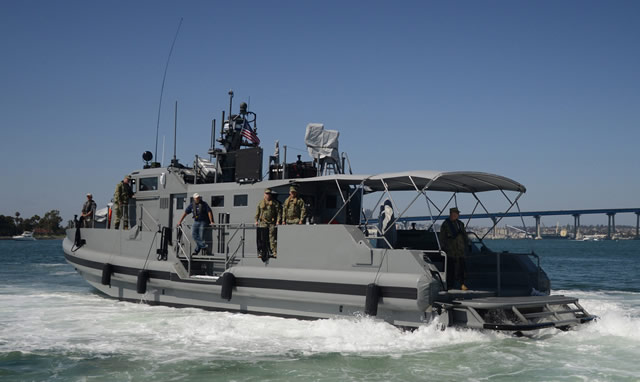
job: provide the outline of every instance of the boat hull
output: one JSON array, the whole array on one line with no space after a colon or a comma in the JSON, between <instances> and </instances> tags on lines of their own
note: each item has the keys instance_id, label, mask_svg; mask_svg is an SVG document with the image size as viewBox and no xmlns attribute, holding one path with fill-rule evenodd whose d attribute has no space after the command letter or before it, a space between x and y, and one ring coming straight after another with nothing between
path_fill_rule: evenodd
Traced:
<instances>
[{"instance_id":1,"label":"boat hull","mask_svg":"<svg viewBox=\"0 0 640 382\"><path fill-rule=\"evenodd\" d=\"M344 316L352 317L364 314L368 283L372 279L370 273L270 268L256 258L253 265L245 265L228 268L227 272L234 274L235 281L229 301L222 297L223 277L200 276L185 278L178 262L150 260L144 263L144 258L103 253L84 247L74 251L73 242L67 237L63 244L66 261L73 266L88 283L107 296L124 301L143 302L148 304L178 307L195 307L210 310L257 314L302 319L320 319ZM407 278L407 275L382 274L378 278L381 296L377 308L377 317L397 326L408 327L419 327L432 317L420 311L417 303L419 275ZM143 269L149 271L145 294L138 293L139 275ZM106 264L110 264L111 271L108 284L103 285L103 272Z\"/></svg>"},{"instance_id":2,"label":"boat hull","mask_svg":"<svg viewBox=\"0 0 640 382\"><path fill-rule=\"evenodd\" d=\"M303 255L283 251L274 263L264 262L255 256L244 257L219 272L204 269L208 275L195 275L193 271L187 272L186 260L175 255L174 247L170 247L166 259L157 254L157 233L133 229L128 231L96 229L81 229L82 237L86 243L78 248L71 239L74 230L69 230L63 244L66 259L88 283L107 296L121 300L176 307L194 307L203 309L302 319L320 319L372 315L393 325L406 328L417 328L439 317L442 323L449 326L463 326L478 329L513 331L536 330L551 327L565 328L593 320L577 303L577 299L551 296L497 298L494 291L445 291L440 288L441 282L433 278L428 263L417 264L415 251L396 250L384 258L393 257L393 262L372 259L370 265L346 267L342 264L333 269L321 268L286 267L286 257L290 256L294 265ZM341 232L348 236L349 230L336 226L325 226L315 230L327 229L338 239ZM340 252L334 251L326 254L326 264L345 258ZM391 267L406 262L405 273ZM293 227L296 235L302 235L301 227Z\"/></svg>"}]
</instances>

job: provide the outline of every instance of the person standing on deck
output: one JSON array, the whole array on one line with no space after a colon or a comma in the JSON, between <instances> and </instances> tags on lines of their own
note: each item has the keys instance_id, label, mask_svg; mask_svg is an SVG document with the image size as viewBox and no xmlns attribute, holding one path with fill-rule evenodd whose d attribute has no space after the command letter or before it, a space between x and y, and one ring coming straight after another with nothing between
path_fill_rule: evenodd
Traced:
<instances>
[{"instance_id":1,"label":"person standing on deck","mask_svg":"<svg viewBox=\"0 0 640 382\"><path fill-rule=\"evenodd\" d=\"M459 211L457 207L450 208L450 217L446 219L441 226L439 238L442 249L447 253L447 289L453 289L454 282L459 283L461 290L468 290L465 284L465 261L464 257L466 248L469 244L469 239L463 222L459 220Z\"/></svg>"},{"instance_id":2,"label":"person standing on deck","mask_svg":"<svg viewBox=\"0 0 640 382\"><path fill-rule=\"evenodd\" d=\"M281 220L282 222L282 209L280 203L273 197L273 193L271 189L267 188L264 193L264 199L258 204L255 219L255 224L259 227L268 229L269 244L273 258L277 257L277 234L276 227Z\"/></svg>"},{"instance_id":3,"label":"person standing on deck","mask_svg":"<svg viewBox=\"0 0 640 382\"><path fill-rule=\"evenodd\" d=\"M128 225L129 221L128 216L128 204L130 199L133 195L132 189L129 184L131 178L128 174L116 187L114 195L114 203L113 208L116 214L114 228L117 229L119 228L120 220L123 219L124 223L124 229L128 229Z\"/></svg>"},{"instance_id":4,"label":"person standing on deck","mask_svg":"<svg viewBox=\"0 0 640 382\"><path fill-rule=\"evenodd\" d=\"M90 227L94 217L96 209L96 205L95 201L93 201L91 192L86 195L87 201L83 205L82 209L81 218L83 221L85 228Z\"/></svg>"},{"instance_id":5,"label":"person standing on deck","mask_svg":"<svg viewBox=\"0 0 640 382\"><path fill-rule=\"evenodd\" d=\"M283 206L283 210L282 217L283 221L280 223L287 224L303 224L304 220L306 216L306 211L304 201L298 197L298 190L296 186L290 186L290 193L289 197L285 201Z\"/></svg>"},{"instance_id":6,"label":"person standing on deck","mask_svg":"<svg viewBox=\"0 0 640 382\"><path fill-rule=\"evenodd\" d=\"M211 208L209 206L198 193L194 193L193 198L193 202L186 208L177 225L180 226L187 214L192 214L194 221L192 228L192 236L197 245L193 255L197 255L202 250L206 256L206 252L207 246L204 240L204 228L210 224L214 224L214 221Z\"/></svg>"}]
</instances>

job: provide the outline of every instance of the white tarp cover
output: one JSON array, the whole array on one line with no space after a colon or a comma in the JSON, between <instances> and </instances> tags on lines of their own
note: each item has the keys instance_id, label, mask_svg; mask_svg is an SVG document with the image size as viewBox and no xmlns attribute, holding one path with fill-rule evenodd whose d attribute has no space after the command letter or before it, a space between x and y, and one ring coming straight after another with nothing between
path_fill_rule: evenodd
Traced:
<instances>
[{"instance_id":1,"label":"white tarp cover","mask_svg":"<svg viewBox=\"0 0 640 382\"><path fill-rule=\"evenodd\" d=\"M305 136L305 143L307 146L309 155L315 159L323 159L329 157L333 158L339 164L338 140L339 136L339 132L335 130L325 130L323 124L311 123L307 125Z\"/></svg>"},{"instance_id":2,"label":"white tarp cover","mask_svg":"<svg viewBox=\"0 0 640 382\"><path fill-rule=\"evenodd\" d=\"M107 220L108 214L108 208L112 207L113 203L108 203L108 207L105 207L101 209L95 211L95 221L98 222L103 222Z\"/></svg>"}]
</instances>

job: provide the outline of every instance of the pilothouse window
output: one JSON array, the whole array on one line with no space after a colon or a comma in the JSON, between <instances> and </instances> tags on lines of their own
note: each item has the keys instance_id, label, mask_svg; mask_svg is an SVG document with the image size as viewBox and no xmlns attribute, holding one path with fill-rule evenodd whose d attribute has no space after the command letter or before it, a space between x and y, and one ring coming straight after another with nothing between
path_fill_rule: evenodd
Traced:
<instances>
[{"instance_id":1,"label":"pilothouse window","mask_svg":"<svg viewBox=\"0 0 640 382\"><path fill-rule=\"evenodd\" d=\"M217 196L212 196L211 203L211 207L224 207L224 197L223 195L219 195Z\"/></svg>"},{"instance_id":2,"label":"pilothouse window","mask_svg":"<svg viewBox=\"0 0 640 382\"><path fill-rule=\"evenodd\" d=\"M248 206L248 198L247 194L242 194L240 195L234 195L234 207L243 207Z\"/></svg>"},{"instance_id":3,"label":"pilothouse window","mask_svg":"<svg viewBox=\"0 0 640 382\"><path fill-rule=\"evenodd\" d=\"M150 177L146 178L140 178L139 181L139 191L154 191L158 189L158 178L156 177Z\"/></svg>"}]
</instances>

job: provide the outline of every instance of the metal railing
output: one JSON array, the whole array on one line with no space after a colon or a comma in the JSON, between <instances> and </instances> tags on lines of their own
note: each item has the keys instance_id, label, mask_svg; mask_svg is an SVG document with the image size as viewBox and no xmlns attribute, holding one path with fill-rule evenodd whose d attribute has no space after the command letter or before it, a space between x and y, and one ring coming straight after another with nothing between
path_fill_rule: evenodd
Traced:
<instances>
[{"instance_id":1,"label":"metal railing","mask_svg":"<svg viewBox=\"0 0 640 382\"><path fill-rule=\"evenodd\" d=\"M481 253L473 253L470 255L465 255L465 259L481 257L490 258L495 256L495 270L496 276L495 280L496 296L502 296L502 285L503 279L502 275L503 271L503 262L504 256L530 256L535 258L536 260L534 264L536 268L536 276L535 285L536 289L540 288L540 277L541 273L540 260L539 256L533 252L531 253L513 253L504 251L504 252L485 251L481 250ZM529 272L525 269L518 269L523 274L529 274Z\"/></svg>"},{"instance_id":2,"label":"metal railing","mask_svg":"<svg viewBox=\"0 0 640 382\"><path fill-rule=\"evenodd\" d=\"M226 270L240 257L245 258L245 249L247 230L256 230L255 225L237 224L230 224L215 224L204 228L203 239L211 254L199 254L195 260L207 262L217 262L224 263L224 269ZM182 224L177 229L180 239L176 241L176 253L178 258L186 258L188 275L192 274L194 243L189 238L192 234L192 225ZM204 239L210 236L211 240ZM224 259L219 256L224 254Z\"/></svg>"},{"instance_id":3,"label":"metal railing","mask_svg":"<svg viewBox=\"0 0 640 382\"><path fill-rule=\"evenodd\" d=\"M191 275L191 243L185 231L184 230L182 225L178 225L176 229L176 255L179 259L181 254L186 258L187 262L187 269L188 275ZM185 251L181 240L185 240L188 244L188 251Z\"/></svg>"},{"instance_id":4,"label":"metal railing","mask_svg":"<svg viewBox=\"0 0 640 382\"><path fill-rule=\"evenodd\" d=\"M499 252L494 252L496 256L496 293L498 297L501 296L502 282L501 277L502 270L501 269L501 255L520 256L532 256L536 258L537 262L536 267L537 265L536 276L536 285L539 289L540 279L540 259L538 255L533 252L531 253L521 253Z\"/></svg>"},{"instance_id":5,"label":"metal railing","mask_svg":"<svg viewBox=\"0 0 640 382\"><path fill-rule=\"evenodd\" d=\"M375 241L372 246L374 248L382 248L378 246L378 240L383 240L386 245L387 245L386 249L395 249L388 240L382 231L377 225L372 225L362 224L359 226L365 230L365 240L367 240L371 243L374 239ZM370 236L369 231L370 228L375 228L375 236Z\"/></svg>"},{"instance_id":6,"label":"metal railing","mask_svg":"<svg viewBox=\"0 0 640 382\"><path fill-rule=\"evenodd\" d=\"M161 227L161 226L160 222L156 219L146 210L142 204L138 207L140 208L139 225L139 229L142 230L142 227L144 227L149 231L159 231ZM146 216L152 220L154 225L155 225L155 229L152 229L145 223L144 218Z\"/></svg>"}]
</instances>

